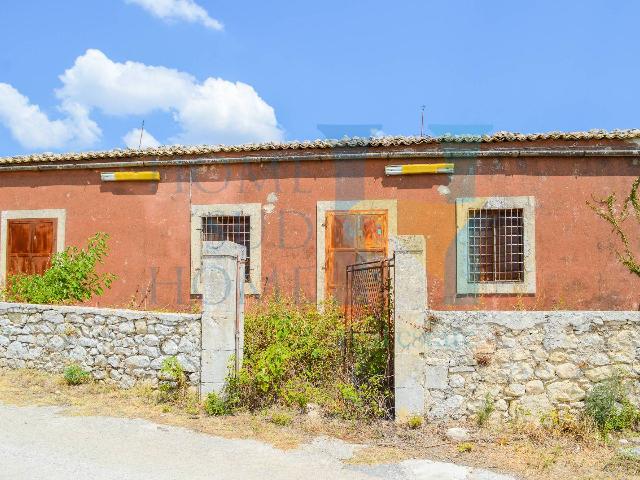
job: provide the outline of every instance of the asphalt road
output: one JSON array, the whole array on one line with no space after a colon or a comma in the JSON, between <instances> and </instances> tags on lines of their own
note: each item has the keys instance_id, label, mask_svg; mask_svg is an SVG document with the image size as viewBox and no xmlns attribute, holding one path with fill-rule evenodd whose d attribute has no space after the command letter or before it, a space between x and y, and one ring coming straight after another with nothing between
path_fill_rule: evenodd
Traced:
<instances>
[{"instance_id":1,"label":"asphalt road","mask_svg":"<svg viewBox=\"0 0 640 480\"><path fill-rule=\"evenodd\" d=\"M387 479L410 480L509 480L509 477L450 464L420 460L412 460L394 464L374 466L354 466L343 463L340 459L350 456L351 446L338 441L320 438L293 451L282 451L260 442L249 440L231 440L199 433L182 428L159 425L144 420L103 417L62 416L59 408L6 406L0 404L0 479L23 480L47 479L136 480L198 480L202 479L285 480L295 479L314 480L335 479L356 480Z\"/></svg>"}]
</instances>

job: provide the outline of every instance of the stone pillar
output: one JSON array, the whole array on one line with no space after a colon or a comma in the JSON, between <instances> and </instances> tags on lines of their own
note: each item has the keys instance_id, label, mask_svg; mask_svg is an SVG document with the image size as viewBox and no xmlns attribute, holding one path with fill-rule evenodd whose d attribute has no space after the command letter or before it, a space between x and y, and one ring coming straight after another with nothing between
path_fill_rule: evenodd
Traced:
<instances>
[{"instance_id":1,"label":"stone pillar","mask_svg":"<svg viewBox=\"0 0 640 480\"><path fill-rule=\"evenodd\" d=\"M229 368L234 368L233 364L237 354L238 365L241 363L244 337L244 263L238 264L238 260L246 257L246 247L227 241L204 241L202 249L202 331L201 376L200 392L203 396L211 392L222 393Z\"/></svg>"},{"instance_id":2,"label":"stone pillar","mask_svg":"<svg viewBox=\"0 0 640 480\"><path fill-rule=\"evenodd\" d=\"M424 327L427 303L426 274L426 248L424 236L419 235L396 236L390 240L395 254L394 291L395 343L394 367L395 371L395 412L397 421L405 421L409 416L425 414L425 371L424 364L425 336Z\"/></svg>"}]
</instances>

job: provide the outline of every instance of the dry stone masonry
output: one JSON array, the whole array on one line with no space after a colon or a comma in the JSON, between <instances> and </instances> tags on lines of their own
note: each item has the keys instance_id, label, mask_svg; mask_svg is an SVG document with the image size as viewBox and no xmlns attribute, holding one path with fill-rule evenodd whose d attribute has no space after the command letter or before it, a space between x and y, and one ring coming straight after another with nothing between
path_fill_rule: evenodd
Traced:
<instances>
[{"instance_id":1,"label":"dry stone masonry","mask_svg":"<svg viewBox=\"0 0 640 480\"><path fill-rule=\"evenodd\" d=\"M200 382L201 348L201 315L77 307L47 306L7 303L0 303L0 367L19 368L35 368L53 372L60 372L69 364L76 363L89 370L95 379L115 382L127 389L142 380L157 384L161 367L165 358L175 355L187 373L192 384L197 386Z\"/></svg>"},{"instance_id":2,"label":"dry stone masonry","mask_svg":"<svg viewBox=\"0 0 640 480\"><path fill-rule=\"evenodd\" d=\"M631 387L632 401L640 401L640 312L583 312L564 311L542 312L525 311L509 312L481 312L440 311L428 313L423 326L415 330L416 336L396 339L405 348L421 346L424 368L425 413L429 419L462 419L474 415L483 405L488 393L494 401L496 414L506 418L527 415L534 419L553 409L578 409L583 407L586 395L595 384L621 371L628 379Z\"/></svg>"},{"instance_id":3,"label":"dry stone masonry","mask_svg":"<svg viewBox=\"0 0 640 480\"><path fill-rule=\"evenodd\" d=\"M175 355L193 386L199 386L200 393L222 390L232 358L237 366L241 365L243 348L244 288L243 266L239 261L245 257L245 248L232 242L204 242L202 248L202 266L203 314L187 314L92 308L73 306L56 306L0 303L0 367L41 369L52 372L61 372L68 364L79 364L91 373L96 380L116 382L122 387L129 388L142 380L157 386L164 360Z\"/></svg>"}]
</instances>

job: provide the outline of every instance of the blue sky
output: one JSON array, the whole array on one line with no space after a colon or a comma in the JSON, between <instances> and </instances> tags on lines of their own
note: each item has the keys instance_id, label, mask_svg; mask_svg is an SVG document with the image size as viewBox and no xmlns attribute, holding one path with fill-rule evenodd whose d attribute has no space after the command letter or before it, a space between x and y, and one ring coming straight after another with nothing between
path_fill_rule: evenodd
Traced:
<instances>
[{"instance_id":1,"label":"blue sky","mask_svg":"<svg viewBox=\"0 0 640 480\"><path fill-rule=\"evenodd\" d=\"M326 1L320 2L179 0L24 0L3 2L0 25L0 156L33 152L115 148L134 143L141 120L153 138L145 138L145 143L235 143L248 141L309 139L348 134L419 134L421 104L426 106L427 133L510 130L523 132L638 127L640 63L636 59L640 44L636 23L640 17L640 1L539 1L535 2L479 1Z\"/></svg>"}]
</instances>

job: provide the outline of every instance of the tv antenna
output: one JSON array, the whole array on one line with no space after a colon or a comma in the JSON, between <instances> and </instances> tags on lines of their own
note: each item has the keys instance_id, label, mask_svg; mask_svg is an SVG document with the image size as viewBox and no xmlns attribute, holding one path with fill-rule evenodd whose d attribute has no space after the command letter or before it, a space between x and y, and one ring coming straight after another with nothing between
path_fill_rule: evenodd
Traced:
<instances>
[{"instance_id":1,"label":"tv antenna","mask_svg":"<svg viewBox=\"0 0 640 480\"><path fill-rule=\"evenodd\" d=\"M426 107L427 106L423 105L421 107L421 121L420 136L423 137L424 135L424 112Z\"/></svg>"},{"instance_id":2,"label":"tv antenna","mask_svg":"<svg viewBox=\"0 0 640 480\"><path fill-rule=\"evenodd\" d=\"M139 145L139 151L141 148L142 141L144 130L144 126L145 122L143 119L140 132Z\"/></svg>"}]
</instances>

